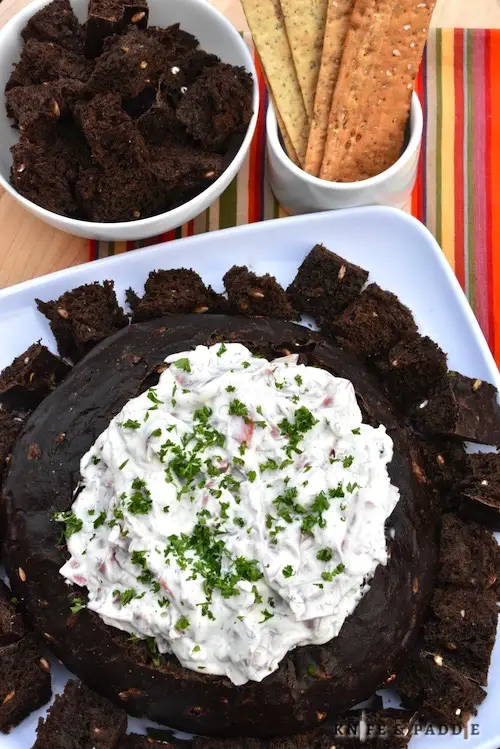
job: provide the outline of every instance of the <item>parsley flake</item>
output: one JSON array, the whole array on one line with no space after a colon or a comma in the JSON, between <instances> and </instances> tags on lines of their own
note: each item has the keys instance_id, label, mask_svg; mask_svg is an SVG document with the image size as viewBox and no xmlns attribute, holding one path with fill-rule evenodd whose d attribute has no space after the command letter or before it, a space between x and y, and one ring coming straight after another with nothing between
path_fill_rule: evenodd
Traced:
<instances>
[{"instance_id":1,"label":"parsley flake","mask_svg":"<svg viewBox=\"0 0 500 749\"><path fill-rule=\"evenodd\" d=\"M187 358L182 358L177 360L173 363L175 367L187 373L191 373L191 367L189 359L186 357Z\"/></svg>"}]
</instances>

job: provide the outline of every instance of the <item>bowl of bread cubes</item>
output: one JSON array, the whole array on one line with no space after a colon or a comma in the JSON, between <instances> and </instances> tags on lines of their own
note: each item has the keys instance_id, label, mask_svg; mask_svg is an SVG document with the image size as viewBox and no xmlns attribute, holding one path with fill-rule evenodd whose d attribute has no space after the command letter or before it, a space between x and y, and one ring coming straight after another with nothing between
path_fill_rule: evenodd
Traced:
<instances>
[{"instance_id":1,"label":"bowl of bread cubes","mask_svg":"<svg viewBox=\"0 0 500 749\"><path fill-rule=\"evenodd\" d=\"M166 232L196 217L215 201L235 177L249 149L256 124L259 104L258 88L253 60L239 33L220 12L202 0L71 0L35 1L18 13L0 32L0 89L5 92L5 106L0 116L0 185L36 216L55 227L79 236L112 241L142 239Z\"/></svg>"},{"instance_id":2,"label":"bowl of bread cubes","mask_svg":"<svg viewBox=\"0 0 500 749\"><path fill-rule=\"evenodd\" d=\"M365 0L320 0L307 4L291 0L271 1L243 0L243 7L263 64L272 103L267 114L267 146L271 187L280 204L292 214L376 204L402 208L409 199L416 180L423 128L422 106L414 90L436 0L392 0L379 4Z\"/></svg>"}]
</instances>

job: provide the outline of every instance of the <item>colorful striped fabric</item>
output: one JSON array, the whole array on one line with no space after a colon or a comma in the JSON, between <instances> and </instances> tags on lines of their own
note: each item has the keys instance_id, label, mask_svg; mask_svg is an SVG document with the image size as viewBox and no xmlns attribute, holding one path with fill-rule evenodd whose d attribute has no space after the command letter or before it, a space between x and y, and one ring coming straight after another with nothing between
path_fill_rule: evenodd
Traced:
<instances>
[{"instance_id":1,"label":"colorful striped fabric","mask_svg":"<svg viewBox=\"0 0 500 749\"><path fill-rule=\"evenodd\" d=\"M431 32L416 88L423 104L426 117L423 149L417 183L412 199L411 212L426 224L436 237L467 295L497 360L500 364L500 128L500 31L476 30L436 30ZM217 229L286 215L272 196L266 177L265 136L265 111L267 104L267 94L260 66L256 59L261 94L261 115L249 156L237 177L217 203L200 216L177 230L145 242L131 243L91 242L90 252L93 259L168 240Z\"/></svg>"}]
</instances>

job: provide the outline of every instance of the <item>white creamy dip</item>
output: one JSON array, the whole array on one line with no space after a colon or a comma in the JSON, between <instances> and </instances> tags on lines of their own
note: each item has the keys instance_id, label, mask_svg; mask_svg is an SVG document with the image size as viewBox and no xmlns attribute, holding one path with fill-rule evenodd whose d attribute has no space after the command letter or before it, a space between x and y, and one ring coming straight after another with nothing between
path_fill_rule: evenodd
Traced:
<instances>
[{"instance_id":1,"label":"white creamy dip","mask_svg":"<svg viewBox=\"0 0 500 749\"><path fill-rule=\"evenodd\" d=\"M384 525L399 500L399 491L390 481L386 465L392 460L393 444L384 427L364 425L351 383L319 368L298 365L295 354L269 362L239 344L222 344L170 356L157 386L127 403L81 461L82 486L70 513L63 513L70 558L60 571L68 580L88 589L88 608L98 613L105 623L152 641L160 653L173 652L185 668L228 677L235 685L261 680L276 669L287 652L305 644L323 644L335 637L362 597L378 565L387 561Z\"/></svg>"}]
</instances>

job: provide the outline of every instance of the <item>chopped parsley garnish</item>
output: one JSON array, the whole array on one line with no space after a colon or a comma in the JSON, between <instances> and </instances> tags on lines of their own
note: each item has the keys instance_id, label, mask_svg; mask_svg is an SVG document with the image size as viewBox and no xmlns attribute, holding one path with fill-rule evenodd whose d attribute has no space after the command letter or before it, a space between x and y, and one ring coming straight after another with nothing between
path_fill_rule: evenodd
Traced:
<instances>
[{"instance_id":1,"label":"chopped parsley garnish","mask_svg":"<svg viewBox=\"0 0 500 749\"><path fill-rule=\"evenodd\" d=\"M359 488L359 486L356 481L353 484L349 483L347 484L346 488L349 493L353 493L356 488Z\"/></svg>"},{"instance_id":2,"label":"chopped parsley garnish","mask_svg":"<svg viewBox=\"0 0 500 749\"><path fill-rule=\"evenodd\" d=\"M55 513L52 518L58 522L65 523L64 537L68 540L73 534L78 532L82 529L83 521L71 512L70 511L66 512Z\"/></svg>"},{"instance_id":3,"label":"chopped parsley garnish","mask_svg":"<svg viewBox=\"0 0 500 749\"><path fill-rule=\"evenodd\" d=\"M189 627L190 623L188 618L184 616L177 621L177 622L175 626L176 629L180 631L185 629Z\"/></svg>"},{"instance_id":4,"label":"chopped parsley garnish","mask_svg":"<svg viewBox=\"0 0 500 749\"><path fill-rule=\"evenodd\" d=\"M331 498L343 498L345 495L343 488L341 483L339 483L335 489L330 489L328 493Z\"/></svg>"},{"instance_id":5,"label":"chopped parsley garnish","mask_svg":"<svg viewBox=\"0 0 500 749\"><path fill-rule=\"evenodd\" d=\"M353 462L354 462L354 458L351 454L351 456L347 456L347 457L343 459L343 467L347 469L347 468L351 467Z\"/></svg>"},{"instance_id":6,"label":"chopped parsley garnish","mask_svg":"<svg viewBox=\"0 0 500 749\"><path fill-rule=\"evenodd\" d=\"M277 462L273 459L269 458L265 463L260 464L260 470L261 472L265 472L267 470L278 470L279 466Z\"/></svg>"},{"instance_id":7,"label":"chopped parsley garnish","mask_svg":"<svg viewBox=\"0 0 500 749\"><path fill-rule=\"evenodd\" d=\"M330 549L326 548L319 551L316 556L319 561L327 562L331 560L332 558L332 552Z\"/></svg>"},{"instance_id":8,"label":"chopped parsley garnish","mask_svg":"<svg viewBox=\"0 0 500 749\"><path fill-rule=\"evenodd\" d=\"M237 399L231 401L229 408L229 415L234 415L238 416L247 417L248 415L248 409L246 405L239 400Z\"/></svg>"},{"instance_id":9,"label":"chopped parsley garnish","mask_svg":"<svg viewBox=\"0 0 500 749\"><path fill-rule=\"evenodd\" d=\"M243 518L239 517L235 517L233 522L238 526L242 528L245 527L245 522Z\"/></svg>"},{"instance_id":10,"label":"chopped parsley garnish","mask_svg":"<svg viewBox=\"0 0 500 749\"><path fill-rule=\"evenodd\" d=\"M193 417L195 421L199 421L204 424L206 424L211 416L213 412L211 408L205 405L201 408L196 410Z\"/></svg>"},{"instance_id":11,"label":"chopped parsley garnish","mask_svg":"<svg viewBox=\"0 0 500 749\"><path fill-rule=\"evenodd\" d=\"M144 597L144 592L139 597L134 589L128 589L122 592L118 590L113 591L113 595L118 599L122 606L128 605L132 600L136 598L138 599Z\"/></svg>"},{"instance_id":12,"label":"chopped parsley garnish","mask_svg":"<svg viewBox=\"0 0 500 749\"><path fill-rule=\"evenodd\" d=\"M129 461L129 459L127 459L119 466L119 470L123 470Z\"/></svg>"},{"instance_id":13,"label":"chopped parsley garnish","mask_svg":"<svg viewBox=\"0 0 500 749\"><path fill-rule=\"evenodd\" d=\"M312 429L318 422L310 411L304 405L295 411L295 423L293 424L286 418L281 421L278 425L282 434L288 437L288 444L285 448L288 457L291 458L293 452L300 454L302 452L297 446L302 439L304 434Z\"/></svg>"},{"instance_id":14,"label":"chopped parsley garnish","mask_svg":"<svg viewBox=\"0 0 500 749\"><path fill-rule=\"evenodd\" d=\"M162 432L161 428L158 428L151 432L151 437L161 437L162 433Z\"/></svg>"},{"instance_id":15,"label":"chopped parsley garnish","mask_svg":"<svg viewBox=\"0 0 500 749\"><path fill-rule=\"evenodd\" d=\"M71 612L74 614L78 613L78 612L86 607L84 602L79 598L73 598L72 600L72 604L70 607Z\"/></svg>"},{"instance_id":16,"label":"chopped parsley garnish","mask_svg":"<svg viewBox=\"0 0 500 749\"><path fill-rule=\"evenodd\" d=\"M122 423L121 426L125 428L134 429L138 429L140 428L140 424L137 420L129 419L128 420Z\"/></svg>"},{"instance_id":17,"label":"chopped parsley garnish","mask_svg":"<svg viewBox=\"0 0 500 749\"><path fill-rule=\"evenodd\" d=\"M92 462L94 465L98 465L100 462L100 458L96 457L98 456L93 456L92 458Z\"/></svg>"},{"instance_id":18,"label":"chopped parsley garnish","mask_svg":"<svg viewBox=\"0 0 500 749\"><path fill-rule=\"evenodd\" d=\"M263 574L258 567L258 560L249 560L243 557L238 557L235 561L235 566L236 574L242 579L251 582L256 582L262 578Z\"/></svg>"},{"instance_id":19,"label":"chopped parsley garnish","mask_svg":"<svg viewBox=\"0 0 500 749\"><path fill-rule=\"evenodd\" d=\"M240 456L241 455L245 455L247 449L247 445L246 441L244 441L240 444L239 449Z\"/></svg>"},{"instance_id":20,"label":"chopped parsley garnish","mask_svg":"<svg viewBox=\"0 0 500 749\"><path fill-rule=\"evenodd\" d=\"M101 512L99 516L96 519L93 524L94 529L96 529L104 524L106 520L106 514L105 512Z\"/></svg>"},{"instance_id":21,"label":"chopped parsley garnish","mask_svg":"<svg viewBox=\"0 0 500 749\"><path fill-rule=\"evenodd\" d=\"M237 457L234 457L233 460L233 464L237 467L242 467L245 465L245 461L241 458Z\"/></svg>"},{"instance_id":22,"label":"chopped parsley garnish","mask_svg":"<svg viewBox=\"0 0 500 749\"><path fill-rule=\"evenodd\" d=\"M132 483L132 489L134 490L129 499L127 508L130 513L135 515L146 514L152 509L152 501L150 493L145 482L136 477Z\"/></svg>"},{"instance_id":23,"label":"chopped parsley garnish","mask_svg":"<svg viewBox=\"0 0 500 749\"><path fill-rule=\"evenodd\" d=\"M225 344L223 342L217 352L217 357L221 357L227 350L227 348Z\"/></svg>"},{"instance_id":24,"label":"chopped parsley garnish","mask_svg":"<svg viewBox=\"0 0 500 749\"><path fill-rule=\"evenodd\" d=\"M303 383L303 379L300 375L296 375L294 379L300 387Z\"/></svg>"},{"instance_id":25,"label":"chopped parsley garnish","mask_svg":"<svg viewBox=\"0 0 500 749\"><path fill-rule=\"evenodd\" d=\"M352 429L352 433L355 435L360 435L360 428L358 427L359 428Z\"/></svg>"},{"instance_id":26,"label":"chopped parsley garnish","mask_svg":"<svg viewBox=\"0 0 500 749\"><path fill-rule=\"evenodd\" d=\"M199 645L196 645L193 649L193 653L199 652L201 649Z\"/></svg>"},{"instance_id":27,"label":"chopped parsley garnish","mask_svg":"<svg viewBox=\"0 0 500 749\"><path fill-rule=\"evenodd\" d=\"M274 617L274 614L270 613L267 609L265 609L260 613L262 614L264 618L260 621L259 620L259 624L265 623L265 622Z\"/></svg>"},{"instance_id":28,"label":"chopped parsley garnish","mask_svg":"<svg viewBox=\"0 0 500 749\"><path fill-rule=\"evenodd\" d=\"M254 601L257 605L258 604L262 603L263 600L255 584L252 588L252 593L254 596Z\"/></svg>"},{"instance_id":29,"label":"chopped parsley garnish","mask_svg":"<svg viewBox=\"0 0 500 749\"><path fill-rule=\"evenodd\" d=\"M310 533L314 526L317 525L321 528L325 528L326 522L323 517L324 512L329 509L330 505L329 501L324 491L322 491L317 495L310 508L308 513L304 516L301 527L302 533Z\"/></svg>"},{"instance_id":30,"label":"chopped parsley garnish","mask_svg":"<svg viewBox=\"0 0 500 749\"><path fill-rule=\"evenodd\" d=\"M246 361L245 361L243 362L242 363L242 367L246 369L250 367L250 363Z\"/></svg>"},{"instance_id":31,"label":"chopped parsley garnish","mask_svg":"<svg viewBox=\"0 0 500 749\"><path fill-rule=\"evenodd\" d=\"M322 572L322 579L328 582L332 582L334 578L345 571L345 565L341 562L333 571L329 572Z\"/></svg>"},{"instance_id":32,"label":"chopped parsley garnish","mask_svg":"<svg viewBox=\"0 0 500 749\"><path fill-rule=\"evenodd\" d=\"M179 369L187 373L191 373L191 369L190 360L187 358L182 358L173 362L174 366Z\"/></svg>"},{"instance_id":33,"label":"chopped parsley garnish","mask_svg":"<svg viewBox=\"0 0 500 749\"><path fill-rule=\"evenodd\" d=\"M161 400L157 397L156 391L154 389L150 389L147 393L147 398L152 401L155 405L161 404Z\"/></svg>"},{"instance_id":34,"label":"chopped parsley garnish","mask_svg":"<svg viewBox=\"0 0 500 749\"><path fill-rule=\"evenodd\" d=\"M232 385L228 385L226 388L226 391L229 392L234 392L236 391L236 387Z\"/></svg>"},{"instance_id":35,"label":"chopped parsley garnish","mask_svg":"<svg viewBox=\"0 0 500 749\"><path fill-rule=\"evenodd\" d=\"M227 512L227 508L228 509L230 505L229 503L221 502L220 505L220 515L222 519L227 519L229 516ZM222 496L222 492L218 492L218 497Z\"/></svg>"},{"instance_id":36,"label":"chopped parsley garnish","mask_svg":"<svg viewBox=\"0 0 500 749\"><path fill-rule=\"evenodd\" d=\"M255 481L257 473L253 470L252 470L248 472L247 477L250 482L251 483L253 483Z\"/></svg>"},{"instance_id":37,"label":"chopped parsley garnish","mask_svg":"<svg viewBox=\"0 0 500 749\"><path fill-rule=\"evenodd\" d=\"M131 560L132 564L137 565L144 567L146 566L146 551L142 551L134 550L131 554Z\"/></svg>"},{"instance_id":38,"label":"chopped parsley garnish","mask_svg":"<svg viewBox=\"0 0 500 749\"><path fill-rule=\"evenodd\" d=\"M163 512L166 513L168 513L170 508L168 507L170 506L166 505L163 508Z\"/></svg>"},{"instance_id":39,"label":"chopped parsley garnish","mask_svg":"<svg viewBox=\"0 0 500 749\"><path fill-rule=\"evenodd\" d=\"M287 566L283 568L282 573L285 578L289 578L294 575L294 571L292 566L291 565L287 565Z\"/></svg>"}]
</instances>

